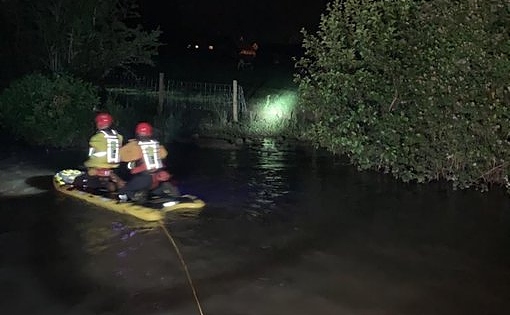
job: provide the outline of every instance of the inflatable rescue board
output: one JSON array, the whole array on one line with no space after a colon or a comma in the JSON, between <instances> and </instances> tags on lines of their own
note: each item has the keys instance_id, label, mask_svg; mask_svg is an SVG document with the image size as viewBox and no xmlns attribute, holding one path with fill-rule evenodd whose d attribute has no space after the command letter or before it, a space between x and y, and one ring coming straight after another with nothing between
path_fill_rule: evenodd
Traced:
<instances>
[{"instance_id":1,"label":"inflatable rescue board","mask_svg":"<svg viewBox=\"0 0 510 315\"><path fill-rule=\"evenodd\" d=\"M158 221L164 219L165 213L178 210L191 210L200 211L206 204L200 199L191 195L184 195L177 197L166 197L150 198L142 204L137 204L130 202L120 202L112 196L89 193L75 188L72 184L74 178L84 173L79 170L63 170L53 176L53 185L57 191L66 195L80 199L87 202L118 213L130 215L145 221Z\"/></svg>"}]
</instances>

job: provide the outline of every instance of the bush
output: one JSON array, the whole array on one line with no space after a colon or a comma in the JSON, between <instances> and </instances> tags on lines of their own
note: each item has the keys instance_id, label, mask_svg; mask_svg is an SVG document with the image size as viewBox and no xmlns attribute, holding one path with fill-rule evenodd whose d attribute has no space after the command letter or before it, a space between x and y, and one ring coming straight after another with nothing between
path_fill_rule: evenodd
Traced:
<instances>
[{"instance_id":1,"label":"bush","mask_svg":"<svg viewBox=\"0 0 510 315\"><path fill-rule=\"evenodd\" d=\"M93 108L98 105L99 101L97 90L90 84L66 75L52 76L46 76L39 74L31 74L11 84L0 96L0 118L4 126L15 139L24 141L30 144L54 147L69 147L79 145L85 145L94 130L93 120L94 116Z\"/></svg>"},{"instance_id":2,"label":"bush","mask_svg":"<svg viewBox=\"0 0 510 315\"><path fill-rule=\"evenodd\" d=\"M307 137L338 153L347 154L360 169L376 169L391 173L402 180L424 182L441 179L451 180L456 188L474 187L486 189L490 183L508 184L510 145L510 96L508 85L510 81L509 34L510 8L505 0L467 1L436 0L430 1L408 0L334 0L328 7L314 36L304 32L305 56L296 65L301 69L295 80L300 84L301 105L312 121Z\"/></svg>"}]
</instances>

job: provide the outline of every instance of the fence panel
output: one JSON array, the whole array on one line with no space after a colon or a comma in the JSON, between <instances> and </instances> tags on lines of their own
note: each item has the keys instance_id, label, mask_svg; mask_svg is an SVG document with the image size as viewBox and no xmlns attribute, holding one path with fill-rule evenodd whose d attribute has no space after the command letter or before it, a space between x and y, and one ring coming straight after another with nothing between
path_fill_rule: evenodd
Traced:
<instances>
[{"instance_id":1,"label":"fence panel","mask_svg":"<svg viewBox=\"0 0 510 315\"><path fill-rule=\"evenodd\" d=\"M232 84L226 84L202 82L189 82L173 80L166 80L165 85L163 108L163 115L175 112L177 110L187 110L208 112L223 121L232 120L233 112L233 101L234 93ZM158 93L158 88L159 78L154 78L138 77L116 74L108 77L106 84L108 90L121 94L147 94ZM247 114L247 108L244 93L242 86L238 85L237 94L238 113L240 118Z\"/></svg>"}]
</instances>

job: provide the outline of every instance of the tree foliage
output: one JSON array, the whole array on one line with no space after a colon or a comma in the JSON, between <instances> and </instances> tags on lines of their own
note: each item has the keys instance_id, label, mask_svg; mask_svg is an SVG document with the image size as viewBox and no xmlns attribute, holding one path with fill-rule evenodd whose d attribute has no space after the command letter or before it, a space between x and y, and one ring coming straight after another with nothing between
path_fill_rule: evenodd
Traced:
<instances>
[{"instance_id":1,"label":"tree foliage","mask_svg":"<svg viewBox=\"0 0 510 315\"><path fill-rule=\"evenodd\" d=\"M328 5L315 35L304 32L305 56L296 64L300 71L295 77L300 86L301 104L304 111L311 113L314 118L306 136L336 152L348 155L360 169L380 169L406 181L415 180L419 182L441 179L451 180L456 187L477 187L486 189L490 183L508 184L510 137L510 58L510 6L507 0L466 1L438 0L335 0Z\"/></svg>"},{"instance_id":2,"label":"tree foliage","mask_svg":"<svg viewBox=\"0 0 510 315\"><path fill-rule=\"evenodd\" d=\"M90 84L66 75L60 75L46 76L34 73L12 83L0 96L0 121L8 135L33 145L40 145L54 147L69 147L84 144L94 129L93 122L93 107L99 104L99 98L96 89Z\"/></svg>"},{"instance_id":3,"label":"tree foliage","mask_svg":"<svg viewBox=\"0 0 510 315\"><path fill-rule=\"evenodd\" d=\"M6 36L16 45L15 52L23 54L27 60L32 60L36 68L44 67L54 73L60 73L67 72L84 78L96 80L105 77L112 69L120 67L129 70L132 65L139 64L153 65L152 57L158 53L160 30L145 31L137 22L138 14L136 0L85 0L81 1L67 0L21 0L2 2L0 6L5 13L5 32L12 32Z\"/></svg>"}]
</instances>

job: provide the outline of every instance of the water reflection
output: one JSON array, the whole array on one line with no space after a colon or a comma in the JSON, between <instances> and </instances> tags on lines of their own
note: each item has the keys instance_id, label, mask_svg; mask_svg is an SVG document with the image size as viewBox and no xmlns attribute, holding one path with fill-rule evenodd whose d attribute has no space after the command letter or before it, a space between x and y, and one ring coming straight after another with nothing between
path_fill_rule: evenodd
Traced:
<instances>
[{"instance_id":1,"label":"water reflection","mask_svg":"<svg viewBox=\"0 0 510 315\"><path fill-rule=\"evenodd\" d=\"M256 160L253 164L247 177L247 182L249 193L248 198L249 202L247 211L253 210L264 213L275 210L281 198L289 193L289 183L285 174L291 166L287 159L286 152L276 147L274 140L265 139L260 146L254 153Z\"/></svg>"},{"instance_id":2,"label":"water reflection","mask_svg":"<svg viewBox=\"0 0 510 315\"><path fill-rule=\"evenodd\" d=\"M506 298L510 289L510 203L506 193L496 190L486 194L470 191L455 191L440 183L428 185L403 184L387 176L370 172L359 172L341 159L311 148L265 140L241 150L228 151L187 146L169 145L169 166L182 192L198 195L208 203L202 215L193 217L169 214L165 224L177 241L208 310L215 314L244 313L247 307L257 314L272 314L275 308L281 313L308 314L311 309L320 314L338 314L345 311L350 314L382 313L395 314L502 314L510 312L510 303ZM107 313L114 314L157 314L169 309L172 314L189 314L195 312L181 266L171 245L158 226L114 213L54 193L41 183L42 177L35 176L27 181L47 193L30 196L3 198L0 225L1 264L6 286L19 293L0 306L8 314L35 314L38 309L55 314ZM76 165L81 159L80 154L52 156L45 154L45 167L59 168L59 164Z\"/></svg>"}]
</instances>

